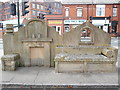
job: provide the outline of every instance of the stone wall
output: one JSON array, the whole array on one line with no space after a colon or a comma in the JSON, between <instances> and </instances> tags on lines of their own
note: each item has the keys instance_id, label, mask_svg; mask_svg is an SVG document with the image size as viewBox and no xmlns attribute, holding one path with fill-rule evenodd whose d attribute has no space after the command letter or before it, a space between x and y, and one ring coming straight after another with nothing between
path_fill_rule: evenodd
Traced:
<instances>
[{"instance_id":1,"label":"stone wall","mask_svg":"<svg viewBox=\"0 0 120 90\"><path fill-rule=\"evenodd\" d=\"M31 60L30 49L31 48L38 48L42 50L41 52L44 52L44 56L43 65L46 66L54 66L54 62L53 61L55 54L55 47L59 41L58 38L59 38L59 34L52 28L47 26L47 24L43 21L39 19L32 19L34 20L29 20L25 25L25 27L20 27L18 32L8 33L5 34L3 38L4 48L4 53L5 55L9 54L18 53L20 56L20 65L23 66L32 66ZM34 57L33 54L32 56ZM37 63L36 60L35 62ZM40 60L40 57L39 58Z\"/></svg>"},{"instance_id":2,"label":"stone wall","mask_svg":"<svg viewBox=\"0 0 120 90\"><path fill-rule=\"evenodd\" d=\"M80 44L82 31L83 30L86 28L89 28L91 31L92 37L93 45L100 46L110 46L111 41L111 37L110 34L100 29L88 22L84 23L83 24L78 26L74 29L69 32L64 34L63 37L63 44L68 46L73 45L79 45Z\"/></svg>"},{"instance_id":3,"label":"stone wall","mask_svg":"<svg viewBox=\"0 0 120 90\"><path fill-rule=\"evenodd\" d=\"M39 50L43 50L44 57L43 64L45 66L54 66L54 58L57 52L56 49L56 47L63 46L78 46L82 43L80 42L81 38L81 34L83 29L85 28L89 28L91 31L92 36L93 46L110 46L110 35L102 30L99 29L93 25L91 23L87 22L77 27L69 32L62 35L59 35L58 32L56 32L54 28L50 27L47 26L46 22L39 19L33 19L26 22L25 26L21 27L20 27L18 32L5 32L7 33L3 36L4 52L5 55L10 54L18 53L20 56L20 65L23 66L32 66L32 65L31 61L34 56L35 60L39 60L40 59L39 55L38 56L39 58L35 58L38 57L37 56L31 55L31 48L39 48ZM37 53L37 51L34 52ZM38 63L36 61L34 62Z\"/></svg>"}]
</instances>

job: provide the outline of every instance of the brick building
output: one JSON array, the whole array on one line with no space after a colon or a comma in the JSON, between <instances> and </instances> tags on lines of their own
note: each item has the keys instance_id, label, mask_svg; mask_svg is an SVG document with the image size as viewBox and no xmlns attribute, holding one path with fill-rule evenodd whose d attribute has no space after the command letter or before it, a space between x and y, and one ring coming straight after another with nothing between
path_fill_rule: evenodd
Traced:
<instances>
[{"instance_id":1,"label":"brick building","mask_svg":"<svg viewBox=\"0 0 120 90\"><path fill-rule=\"evenodd\" d=\"M39 16L40 12L42 14L49 14L50 10L51 10L52 13L50 14L61 14L62 12L61 13L62 6L60 2L57 2L53 0L39 0L41 1L37 0L29 0L28 4L29 6L28 11L29 9L29 13L24 16L22 16L22 4L20 1L20 14L21 18L29 18L27 19L32 18L37 18L35 17ZM0 2L0 12L3 12L1 13L0 14L0 21L11 20L12 19L16 19L17 17L17 15L14 16L10 15L10 4L13 3L17 3L13 1L9 1L11 2L4 2L6 3Z\"/></svg>"},{"instance_id":2,"label":"brick building","mask_svg":"<svg viewBox=\"0 0 120 90\"><path fill-rule=\"evenodd\" d=\"M45 15L45 19L48 25L54 28L55 28L55 29L60 35L64 33L64 18L62 14L58 14L60 15Z\"/></svg>"},{"instance_id":3,"label":"brick building","mask_svg":"<svg viewBox=\"0 0 120 90\"><path fill-rule=\"evenodd\" d=\"M61 32L66 32L70 31L70 29L74 28L79 25L83 23L84 22L89 21L93 24L99 28L103 29L105 31L115 35L119 34L120 36L120 14L119 16L120 10L120 5L119 0L63 0L62 3L62 9L63 7L62 12L63 12L61 16L61 17L63 20L63 26L65 26L61 28L63 28L63 31ZM48 22L49 21L53 19L46 18ZM55 14L54 17L56 17ZM47 15L46 17L48 17Z\"/></svg>"},{"instance_id":4,"label":"brick building","mask_svg":"<svg viewBox=\"0 0 120 90\"><path fill-rule=\"evenodd\" d=\"M53 0L29 0L29 2L27 3L29 6L30 7L26 10L29 10L29 13L24 16L22 16L22 5L21 1L19 4L20 8L19 6L20 14L20 25L24 20L25 19L38 18L40 14L61 14L62 12L62 7L61 3ZM15 15L15 16L10 15L10 8L11 10L10 5L12 3L16 3L17 6L17 3L13 0L12 1L6 2L0 2L0 23L4 23L3 24L5 28L6 24L13 24L17 26L17 17L19 16ZM2 29L0 27L0 29L2 33ZM17 14L17 9L16 12Z\"/></svg>"}]
</instances>

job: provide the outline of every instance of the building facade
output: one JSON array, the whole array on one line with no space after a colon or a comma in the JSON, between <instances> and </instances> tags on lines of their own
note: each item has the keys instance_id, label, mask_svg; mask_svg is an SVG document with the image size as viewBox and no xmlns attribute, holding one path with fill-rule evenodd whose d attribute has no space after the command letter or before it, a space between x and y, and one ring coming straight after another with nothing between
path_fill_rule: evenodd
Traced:
<instances>
[{"instance_id":1,"label":"building facade","mask_svg":"<svg viewBox=\"0 0 120 90\"><path fill-rule=\"evenodd\" d=\"M20 14L21 18L38 18L36 17L40 15L38 14L49 14L51 11L51 14L61 14L62 12L62 6L60 2L57 2L52 0L52 2L50 2L43 0L39 1L35 0L29 0L28 4L29 6L28 11L29 9L29 13L24 16L22 16L22 4L20 1ZM14 16L10 15L10 4L13 3L17 3L13 1L9 1L11 2L4 2L6 3L0 2L0 12L3 12L1 13L0 14L0 21L10 20L18 18L17 17L17 15Z\"/></svg>"},{"instance_id":2,"label":"building facade","mask_svg":"<svg viewBox=\"0 0 120 90\"><path fill-rule=\"evenodd\" d=\"M64 18L62 14L58 15L45 15L45 19L48 25L49 26L55 28L56 32L58 32L60 35L64 33Z\"/></svg>"},{"instance_id":3,"label":"building facade","mask_svg":"<svg viewBox=\"0 0 120 90\"><path fill-rule=\"evenodd\" d=\"M119 0L111 0L113 1L108 0L104 1L106 0L99 0L101 1L97 0L94 1L90 0L80 0L82 1L76 0L63 0L62 3L62 13L61 17L57 18L56 19L57 21L60 18L62 18L63 22L61 25L63 30L62 29L61 33L68 32L73 28L74 28L79 25L85 22L90 22L96 26L97 27L104 30L105 31L109 33L113 36L115 36L120 35L120 14L119 16L120 10L120 5ZM50 17L52 16L46 16L46 18L47 22L51 22L53 20L51 19L55 19L56 18L52 18ZM55 15L53 16L52 17L58 17ZM52 25L48 23L48 25L52 26ZM54 28L54 25L53 26Z\"/></svg>"},{"instance_id":4,"label":"building facade","mask_svg":"<svg viewBox=\"0 0 120 90\"><path fill-rule=\"evenodd\" d=\"M77 2L77 0L76 0L73 2L72 0L66 1L68 0L63 0L62 6L63 6L64 25L64 31L66 31L66 32L73 28L74 28L79 25L83 23L84 22L89 21L96 26L101 29L102 29L107 32L112 34L112 33L116 34L120 34L120 24L119 26L120 22L119 23L120 19L120 14L119 16L120 9L120 5L118 1L116 0L110 1L112 2L106 2L109 0L105 1L99 1L97 0L92 2L91 0L84 0L83 2L81 1L82 2Z\"/></svg>"},{"instance_id":5,"label":"building facade","mask_svg":"<svg viewBox=\"0 0 120 90\"><path fill-rule=\"evenodd\" d=\"M20 23L21 25L23 21L24 23L24 19L39 18L40 14L52 14L50 15L57 14L61 14L62 12L62 4L59 2L52 0L29 0L29 2L27 4L30 6L26 9L30 12L24 16L22 16L22 2L19 3L20 19ZM18 19L17 12L18 14L17 10L17 7L16 8L16 15L12 16L14 15L10 15L11 9L10 7L11 3L16 3L16 6L17 4L17 2L16 2L13 0L14 1L4 2L0 2L0 23L3 23L3 27L5 27L7 23L8 24L13 24L17 26L19 24L17 24L18 22L17 17ZM2 33L2 29L0 27L0 29Z\"/></svg>"}]
</instances>

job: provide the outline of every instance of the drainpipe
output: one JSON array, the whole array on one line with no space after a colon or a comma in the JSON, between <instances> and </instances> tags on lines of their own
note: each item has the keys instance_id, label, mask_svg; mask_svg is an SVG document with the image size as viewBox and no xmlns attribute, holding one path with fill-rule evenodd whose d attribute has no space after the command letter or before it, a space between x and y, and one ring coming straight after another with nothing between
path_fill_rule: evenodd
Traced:
<instances>
[{"instance_id":1,"label":"drainpipe","mask_svg":"<svg viewBox=\"0 0 120 90\"><path fill-rule=\"evenodd\" d=\"M89 8L87 3L87 21L89 21L89 9L88 11Z\"/></svg>"},{"instance_id":2,"label":"drainpipe","mask_svg":"<svg viewBox=\"0 0 120 90\"><path fill-rule=\"evenodd\" d=\"M92 1L92 18L93 16L93 8L94 8L93 4L93 0Z\"/></svg>"}]
</instances>

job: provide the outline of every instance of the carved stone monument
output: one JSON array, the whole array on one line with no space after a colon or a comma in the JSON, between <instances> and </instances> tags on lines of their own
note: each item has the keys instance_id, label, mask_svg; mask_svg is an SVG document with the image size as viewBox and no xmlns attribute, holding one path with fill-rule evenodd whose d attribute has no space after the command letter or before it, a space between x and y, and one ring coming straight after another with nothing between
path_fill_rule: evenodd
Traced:
<instances>
[{"instance_id":1,"label":"carved stone monument","mask_svg":"<svg viewBox=\"0 0 120 90\"><path fill-rule=\"evenodd\" d=\"M13 32L13 30L12 25L6 25L8 29L6 33L3 37L4 52L4 56L2 57L3 65L3 70L10 70L9 69L5 67L9 67L9 65L13 65L11 62L14 62L14 68L10 69L11 70L15 70L15 66L41 66L54 67L55 65L55 71L58 72L76 72L97 71L114 71L115 69L115 64L117 60L117 49L114 48L110 46L111 38L109 34L91 24L92 23L87 22L77 27L69 32L62 35L60 35L56 32L54 28L50 27L47 26L46 22L39 19L33 19L27 21L24 27L20 27L18 31L19 32ZM19 55L19 58L15 58L18 57ZM17 65L16 63L17 60Z\"/></svg>"},{"instance_id":2,"label":"carved stone monument","mask_svg":"<svg viewBox=\"0 0 120 90\"><path fill-rule=\"evenodd\" d=\"M52 28L47 26L47 24L43 21L39 19L33 19L26 22L25 27L23 27L19 28L18 32L6 32L6 33L3 37L4 52L5 56L3 56L4 58L7 54L8 55L16 53L20 55L19 64L19 66L49 66L54 66L55 47L55 43L59 42L59 34ZM8 25L6 26L11 26L9 25Z\"/></svg>"},{"instance_id":3,"label":"carved stone monument","mask_svg":"<svg viewBox=\"0 0 120 90\"><path fill-rule=\"evenodd\" d=\"M56 47L56 51L55 62L55 71L58 72L97 72L115 71L116 69L117 55L118 51L117 49L110 46L111 40L111 38L109 34L100 29L99 29L90 23L88 22L85 23L77 27L69 32L64 34L62 39L63 41L63 42L60 46Z\"/></svg>"}]
</instances>

